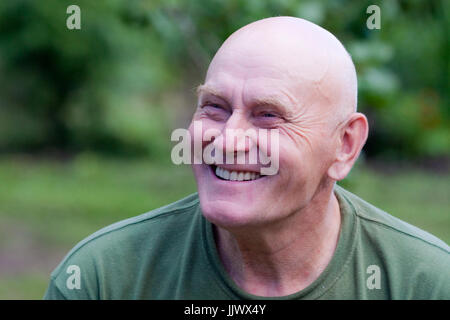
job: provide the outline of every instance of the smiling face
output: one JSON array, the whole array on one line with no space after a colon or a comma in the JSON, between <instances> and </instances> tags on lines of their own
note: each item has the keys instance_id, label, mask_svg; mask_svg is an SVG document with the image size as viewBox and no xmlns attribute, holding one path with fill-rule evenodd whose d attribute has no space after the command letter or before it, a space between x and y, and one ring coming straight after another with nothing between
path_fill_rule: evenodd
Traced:
<instances>
[{"instance_id":1,"label":"smiling face","mask_svg":"<svg viewBox=\"0 0 450 320\"><path fill-rule=\"evenodd\" d=\"M230 129L278 131L278 150L272 150L259 137L246 139L244 144L232 146L235 151L248 153L252 150L264 149L267 154L279 153L279 169L275 175L258 175L262 164L204 164L192 165L197 184L202 212L208 220L225 228L234 228L272 223L299 212L311 204L322 188L331 184L328 170L335 160L340 137L338 127L342 119L354 109L354 92L347 93L348 82L343 81L342 71L348 67L340 61L335 55L344 50L336 40L324 30L312 24L299 19L286 19L275 18L260 21L243 28L229 38L215 56L209 68L205 82L199 89L198 106L189 129L194 138L194 121L200 121L204 132L212 128L221 134L211 141L204 136L200 142L204 148L210 144L222 149L224 154L231 151L226 142L226 131Z\"/></svg>"}]
</instances>

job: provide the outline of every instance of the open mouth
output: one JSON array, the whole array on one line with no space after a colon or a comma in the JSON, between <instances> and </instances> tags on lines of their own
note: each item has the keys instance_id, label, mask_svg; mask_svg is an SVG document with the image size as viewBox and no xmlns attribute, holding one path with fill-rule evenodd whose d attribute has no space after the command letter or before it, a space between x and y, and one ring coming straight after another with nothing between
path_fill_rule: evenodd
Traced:
<instances>
[{"instance_id":1,"label":"open mouth","mask_svg":"<svg viewBox=\"0 0 450 320\"><path fill-rule=\"evenodd\" d=\"M216 166L212 165L210 166L213 172L216 176L217 177L222 180L233 181L251 181L259 179L265 176L252 171L232 171Z\"/></svg>"}]
</instances>

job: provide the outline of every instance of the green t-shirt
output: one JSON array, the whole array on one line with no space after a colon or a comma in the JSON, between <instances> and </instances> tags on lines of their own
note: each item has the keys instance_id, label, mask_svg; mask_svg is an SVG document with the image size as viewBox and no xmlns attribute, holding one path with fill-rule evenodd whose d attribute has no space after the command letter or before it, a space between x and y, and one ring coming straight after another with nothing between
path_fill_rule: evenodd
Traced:
<instances>
[{"instance_id":1,"label":"green t-shirt","mask_svg":"<svg viewBox=\"0 0 450 320\"><path fill-rule=\"evenodd\" d=\"M109 226L93 234L74 247L52 273L44 299L263 299L245 292L237 286L226 272L219 258L214 241L212 225L201 214L198 195L194 194L172 204ZM450 258L448 245L435 237L376 208L340 187L336 185L335 192L339 202L342 218L341 232L333 258L322 274L306 288L296 293L275 299L450 299Z\"/></svg>"}]
</instances>

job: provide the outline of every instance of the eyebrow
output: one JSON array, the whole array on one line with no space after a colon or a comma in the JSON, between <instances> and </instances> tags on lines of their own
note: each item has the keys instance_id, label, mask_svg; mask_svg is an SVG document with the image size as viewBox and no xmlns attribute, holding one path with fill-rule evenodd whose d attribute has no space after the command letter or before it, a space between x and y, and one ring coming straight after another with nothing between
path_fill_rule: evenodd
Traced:
<instances>
[{"instance_id":1,"label":"eyebrow","mask_svg":"<svg viewBox=\"0 0 450 320\"><path fill-rule=\"evenodd\" d=\"M252 99L252 104L260 106L272 106L281 111L285 113L289 113L287 111L288 109L285 102L284 102L278 97L274 95L270 95L265 97L259 97ZM223 97L222 93L214 88L205 84L202 84L197 87L196 91L199 98L201 94L208 94L213 95L227 102L227 99Z\"/></svg>"},{"instance_id":2,"label":"eyebrow","mask_svg":"<svg viewBox=\"0 0 450 320\"><path fill-rule=\"evenodd\" d=\"M227 100L223 97L222 93L218 91L212 87L205 84L201 84L203 85L199 85L196 90L197 95L199 96L202 94L208 94L216 96L224 100Z\"/></svg>"}]
</instances>

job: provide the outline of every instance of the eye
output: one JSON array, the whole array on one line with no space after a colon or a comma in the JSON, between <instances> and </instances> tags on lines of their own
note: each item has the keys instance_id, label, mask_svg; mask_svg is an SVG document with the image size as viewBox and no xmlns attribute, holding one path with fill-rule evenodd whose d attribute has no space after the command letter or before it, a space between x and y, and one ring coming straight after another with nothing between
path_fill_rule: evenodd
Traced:
<instances>
[{"instance_id":1,"label":"eye","mask_svg":"<svg viewBox=\"0 0 450 320\"><path fill-rule=\"evenodd\" d=\"M222 121L226 120L229 116L230 113L226 107L220 104L207 102L203 104L201 108L206 116L211 119L217 121Z\"/></svg>"},{"instance_id":2,"label":"eye","mask_svg":"<svg viewBox=\"0 0 450 320\"><path fill-rule=\"evenodd\" d=\"M224 109L223 108L221 105L212 103L206 103L201 107L204 108L220 109Z\"/></svg>"},{"instance_id":3,"label":"eye","mask_svg":"<svg viewBox=\"0 0 450 320\"><path fill-rule=\"evenodd\" d=\"M264 111L257 113L257 117L268 119L266 118L277 118L280 116L276 113L271 111Z\"/></svg>"},{"instance_id":4,"label":"eye","mask_svg":"<svg viewBox=\"0 0 450 320\"><path fill-rule=\"evenodd\" d=\"M271 128L281 124L284 120L282 114L270 108L271 109L267 109L259 110L254 113L253 120L255 125L258 126L266 128Z\"/></svg>"}]
</instances>

